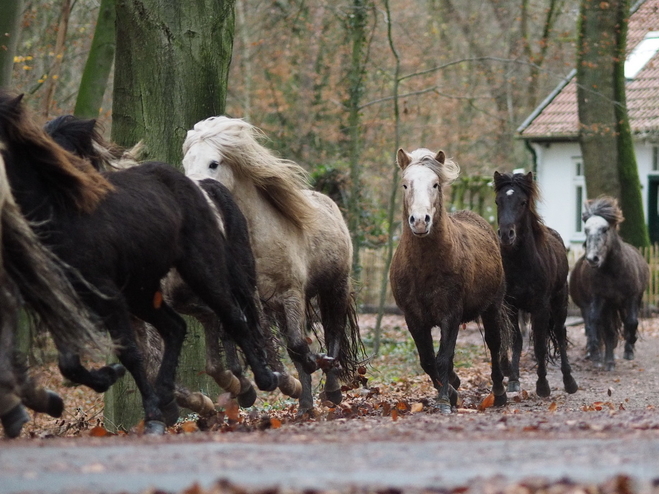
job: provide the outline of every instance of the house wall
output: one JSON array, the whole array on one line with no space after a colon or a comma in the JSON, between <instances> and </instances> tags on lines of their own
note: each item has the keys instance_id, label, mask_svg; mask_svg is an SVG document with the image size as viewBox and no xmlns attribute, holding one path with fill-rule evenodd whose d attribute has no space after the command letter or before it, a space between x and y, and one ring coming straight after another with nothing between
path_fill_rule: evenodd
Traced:
<instances>
[{"instance_id":1,"label":"house wall","mask_svg":"<svg viewBox=\"0 0 659 494\"><path fill-rule=\"evenodd\" d=\"M572 142L555 142L553 143L532 143L537 159L537 171L536 175L542 196L542 202L538 205L538 210L547 225L559 232L565 244L575 250L580 250L585 238L577 223L581 213L578 209L578 187L582 188L582 202L586 200L586 189L583 175L578 175L581 161L581 151L578 143ZM648 175L659 175L659 171L653 171L653 147L657 145L640 141L636 143L636 156L642 190L642 197L646 222L648 214Z\"/></svg>"}]
</instances>

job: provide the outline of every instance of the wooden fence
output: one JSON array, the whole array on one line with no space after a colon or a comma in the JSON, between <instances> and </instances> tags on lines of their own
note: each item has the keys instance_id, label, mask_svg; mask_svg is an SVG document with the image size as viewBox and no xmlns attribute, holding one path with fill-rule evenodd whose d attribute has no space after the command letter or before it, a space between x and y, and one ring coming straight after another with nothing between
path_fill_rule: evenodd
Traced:
<instances>
[{"instance_id":1,"label":"wooden fence","mask_svg":"<svg viewBox=\"0 0 659 494\"><path fill-rule=\"evenodd\" d=\"M363 311L368 312L376 310L379 304L380 290L383 276L388 275L384 273L386 249L362 249L361 254L362 270L360 282L357 287L359 304ZM647 316L659 311L659 243L640 250L650 266L650 282L643 299L643 314ZM385 310L389 312L397 309L388 282L385 303ZM583 252L579 249L573 249L568 252L568 260L571 269ZM578 309L570 300L569 311L574 314L578 313Z\"/></svg>"}]
</instances>

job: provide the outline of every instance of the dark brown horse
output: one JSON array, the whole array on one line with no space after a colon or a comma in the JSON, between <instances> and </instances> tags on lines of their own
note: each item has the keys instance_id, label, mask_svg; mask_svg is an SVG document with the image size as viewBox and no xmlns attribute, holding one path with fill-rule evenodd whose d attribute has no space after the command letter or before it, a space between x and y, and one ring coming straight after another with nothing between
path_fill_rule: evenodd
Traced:
<instances>
[{"instance_id":1,"label":"dark brown horse","mask_svg":"<svg viewBox=\"0 0 659 494\"><path fill-rule=\"evenodd\" d=\"M20 98L0 93L0 147L12 191L21 209L50 248L82 276L71 280L85 303L102 321L118 345L117 356L134 378L143 398L146 431L163 433L166 421L177 420L178 412L174 399L174 383L177 364L186 331L185 321L162 299L161 279L174 267L192 289L217 315L231 338L241 347L261 389L272 390L278 385L277 376L267 367L258 312L248 286L236 289L235 284L241 281L230 276L230 259L215 216L207 200L195 183L167 164L152 162L130 169L104 174L60 147L32 121ZM131 315L154 325L165 342L163 359L154 387L148 381L131 324ZM78 354L60 350L60 370L72 380L104 392L119 377L116 368L106 366L92 373L82 366Z\"/></svg>"},{"instance_id":2,"label":"dark brown horse","mask_svg":"<svg viewBox=\"0 0 659 494\"><path fill-rule=\"evenodd\" d=\"M570 294L575 304L579 306L584 320L587 339L587 351L590 358L598 367L602 367L601 350L602 343L605 349L604 362L605 370L613 370L615 366L614 350L621 332L621 324L624 328L623 334L625 341L624 358L631 361L634 357L634 346L637 339L638 315L641 307L643 294L649 282L649 266L638 250L621 239L618 233L618 225L624 220L622 212L614 198L602 197L588 202L583 216L586 236L585 253L577 262L570 276Z\"/></svg>"},{"instance_id":3,"label":"dark brown horse","mask_svg":"<svg viewBox=\"0 0 659 494\"><path fill-rule=\"evenodd\" d=\"M550 395L546 364L549 357L548 350L552 343L560 356L564 387L568 393L576 393L578 386L571 374L567 353L567 336L565 327L568 299L567 279L569 270L566 250L559 234L554 230L545 226L536 209L536 203L539 197L539 190L531 172L527 174L501 174L495 171L494 180L499 230L499 240L506 279L506 302L511 308L511 321L514 327L513 352L507 391L520 391L519 364L522 347L522 336L519 326L519 311L530 313L534 340L534 349L537 362L537 374L536 391L539 396L545 397Z\"/></svg>"},{"instance_id":4,"label":"dark brown horse","mask_svg":"<svg viewBox=\"0 0 659 494\"><path fill-rule=\"evenodd\" d=\"M481 217L469 211L460 211L449 215L443 204L442 186L456 179L460 169L440 151L435 154L426 149L417 149L410 154L399 148L397 159L402 172L403 202L403 228L400 243L394 255L390 271L390 280L394 297L404 314L408 328L416 344L422 368L430 377L438 392L438 408L444 413L451 413L451 404L455 402L460 381L453 369L453 359L460 324L481 317L483 324L486 342L491 354L494 405L504 405L507 399L500 359L510 336L510 325L504 304L505 280L497 237L490 225ZM439 350L435 356L431 329L437 325L441 331Z\"/></svg>"}]
</instances>

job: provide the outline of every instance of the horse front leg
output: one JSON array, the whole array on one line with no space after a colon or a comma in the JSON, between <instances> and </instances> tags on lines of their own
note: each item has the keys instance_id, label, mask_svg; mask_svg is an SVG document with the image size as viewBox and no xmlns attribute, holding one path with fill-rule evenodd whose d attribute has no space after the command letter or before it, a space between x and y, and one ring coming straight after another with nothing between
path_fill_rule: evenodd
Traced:
<instances>
[{"instance_id":1,"label":"horse front leg","mask_svg":"<svg viewBox=\"0 0 659 494\"><path fill-rule=\"evenodd\" d=\"M634 360L635 344L637 340L638 319L641 303L641 299L632 299L624 312L623 317L624 334L625 344L623 358L627 360Z\"/></svg>"},{"instance_id":2,"label":"horse front leg","mask_svg":"<svg viewBox=\"0 0 659 494\"><path fill-rule=\"evenodd\" d=\"M512 332L512 327L503 303L498 305L492 306L481 314L481 319L483 323L485 340L491 355L491 365L492 393L495 398L493 403L497 406L504 406L507 402L506 389L503 384L503 380L504 376L501 364L501 357L503 353L508 351L503 344L511 336L507 334Z\"/></svg>"},{"instance_id":3,"label":"horse front leg","mask_svg":"<svg viewBox=\"0 0 659 494\"><path fill-rule=\"evenodd\" d=\"M451 413L451 406L457 404L458 395L451 383L451 379L455 374L453 366L453 362L459 329L459 321L455 320L450 320L440 324L441 335L439 347L436 357L437 378L439 386L438 389L438 404L441 412L445 414Z\"/></svg>"},{"instance_id":4,"label":"horse front leg","mask_svg":"<svg viewBox=\"0 0 659 494\"><path fill-rule=\"evenodd\" d=\"M441 391L445 387L439 377L437 365L437 359L434 349L434 344L431 332L433 325L429 323L425 323L416 319L406 315L405 318L408 329L414 341L418 353L420 365L424 371L430 378L433 385L438 392L437 407L442 413L451 413L451 406L448 394L445 397L445 401L441 401L442 399Z\"/></svg>"},{"instance_id":5,"label":"horse front leg","mask_svg":"<svg viewBox=\"0 0 659 494\"><path fill-rule=\"evenodd\" d=\"M512 344L512 356L509 365L507 392L518 392L521 390L519 365L523 346L523 336L519 324L519 316L520 312L518 308L511 306L510 321L513 327ZM507 358L507 352L502 352L502 364Z\"/></svg>"},{"instance_id":6,"label":"horse front leg","mask_svg":"<svg viewBox=\"0 0 659 494\"><path fill-rule=\"evenodd\" d=\"M584 319L586 337L587 339L587 357L593 362L594 366L598 368L602 367L602 361L601 350L602 342L601 337L603 320L604 300L600 298L595 298L589 302L587 306L582 311L582 315Z\"/></svg>"},{"instance_id":7,"label":"horse front leg","mask_svg":"<svg viewBox=\"0 0 659 494\"><path fill-rule=\"evenodd\" d=\"M566 288L561 294L553 299L551 309L551 322L550 331L554 333L554 338L558 346L561 362L561 370L563 378L564 389L567 393L572 394L578 390L578 385L573 376L567 352L568 342L567 333L565 325L565 321L567 317L568 296Z\"/></svg>"},{"instance_id":8,"label":"horse front leg","mask_svg":"<svg viewBox=\"0 0 659 494\"><path fill-rule=\"evenodd\" d=\"M547 373L548 347L549 327L549 313L548 309L543 307L542 309L535 312L531 315L534 344L534 351L537 363L537 371L536 392L539 397L547 397L551 394L551 390L548 381L546 377Z\"/></svg>"}]
</instances>

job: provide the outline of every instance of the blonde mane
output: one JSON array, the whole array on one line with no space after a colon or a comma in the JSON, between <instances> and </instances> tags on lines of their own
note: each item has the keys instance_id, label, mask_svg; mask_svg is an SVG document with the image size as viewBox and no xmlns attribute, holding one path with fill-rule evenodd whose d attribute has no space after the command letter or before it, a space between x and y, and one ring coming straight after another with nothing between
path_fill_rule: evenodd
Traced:
<instances>
[{"instance_id":1,"label":"blonde mane","mask_svg":"<svg viewBox=\"0 0 659 494\"><path fill-rule=\"evenodd\" d=\"M409 154L411 161L409 165L416 164L425 166L435 172L443 185L448 185L455 181L459 175L460 171L459 165L451 159L446 158L443 164L436 160L436 154L428 149L424 148L420 148L413 151Z\"/></svg>"},{"instance_id":2,"label":"blonde mane","mask_svg":"<svg viewBox=\"0 0 659 494\"><path fill-rule=\"evenodd\" d=\"M311 219L314 206L303 191L309 189L308 174L301 166L292 161L279 158L271 151L257 141L265 137L262 131L241 119L217 116L199 122L188 132L182 148L185 155L194 144L204 141L213 145L235 173L252 181L270 203L284 216L299 228L304 228Z\"/></svg>"}]
</instances>

